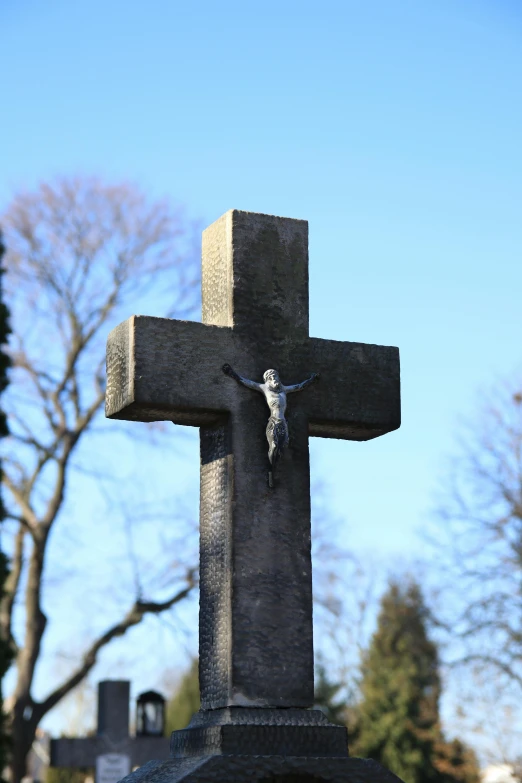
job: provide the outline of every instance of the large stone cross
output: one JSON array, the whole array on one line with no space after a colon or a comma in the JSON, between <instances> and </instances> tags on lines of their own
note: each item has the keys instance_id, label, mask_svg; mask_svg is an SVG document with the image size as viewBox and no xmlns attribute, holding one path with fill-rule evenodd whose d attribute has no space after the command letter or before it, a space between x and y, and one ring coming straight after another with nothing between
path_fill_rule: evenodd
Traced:
<instances>
[{"instance_id":1,"label":"large stone cross","mask_svg":"<svg viewBox=\"0 0 522 783\"><path fill-rule=\"evenodd\" d=\"M108 338L106 415L111 418L144 421L164 420L200 427L201 458L200 523L200 686L203 711L225 707L286 708L309 707L313 702L312 582L310 517L309 436L365 441L396 429L400 424L399 354L396 348L309 337L308 263L308 229L306 221L231 210L203 232L202 271L202 323L135 316L115 328ZM266 430L269 413L264 397L240 385L223 373L223 364L230 364L240 375L261 383L266 369L275 368L286 386L302 381L315 372L321 378L305 390L288 398L289 446L278 464L274 488L269 488ZM350 291L346 291L346 308L350 302Z\"/></svg>"}]
</instances>

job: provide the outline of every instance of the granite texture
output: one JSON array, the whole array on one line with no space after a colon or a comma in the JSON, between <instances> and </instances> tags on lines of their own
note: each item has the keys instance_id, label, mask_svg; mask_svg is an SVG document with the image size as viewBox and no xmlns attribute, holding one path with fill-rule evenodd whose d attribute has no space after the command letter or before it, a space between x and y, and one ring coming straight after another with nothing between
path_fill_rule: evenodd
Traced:
<instances>
[{"instance_id":1,"label":"granite texture","mask_svg":"<svg viewBox=\"0 0 522 783\"><path fill-rule=\"evenodd\" d=\"M326 725L303 709L313 704L312 585L310 519L309 435L366 441L400 427L399 355L397 348L310 338L308 330L308 229L305 221L231 210L203 233L202 280L202 323L135 316L112 331L107 344L107 417L142 421L165 420L201 427L200 676L202 710L185 730L174 734L171 748L177 756L165 764L152 764L128 777L134 781L260 781L271 780L392 781L397 779L372 762L347 758L345 730ZM241 386L221 371L227 363L243 376L259 382L267 369L275 368L286 386L320 372L320 379L301 394L289 396L287 415L290 443L277 467L274 489L269 487L266 430L268 411L262 395Z\"/></svg>"},{"instance_id":2,"label":"granite texture","mask_svg":"<svg viewBox=\"0 0 522 783\"><path fill-rule=\"evenodd\" d=\"M129 737L129 716L130 682L126 680L105 680L98 683L97 734L106 736L111 741L116 742Z\"/></svg>"},{"instance_id":3,"label":"granite texture","mask_svg":"<svg viewBox=\"0 0 522 783\"><path fill-rule=\"evenodd\" d=\"M211 661L226 644L229 667L227 688L217 700L205 687L208 658L200 656L202 708L215 708L227 705L305 707L313 702L313 665L308 436L306 419L298 411L289 424L294 430L286 461L280 466L278 491L271 491L267 485L266 405L262 397L224 376L219 385L230 398L226 409L232 411L226 425L230 442L232 470L228 471L229 482L225 537L229 540L230 567L221 572L229 585L218 589L229 597L227 639L220 638L224 625L213 623ZM261 379L264 369L286 366L294 344L308 337L307 223L233 211L204 232L202 275L203 320L209 329L219 325L230 328L236 351L225 345L228 355L219 356L249 377ZM223 506L202 506L201 523L203 530ZM208 606L203 600L200 605L200 628L208 625ZM253 375L246 364L254 361ZM223 493L210 490L214 498ZM202 563L207 557L201 548Z\"/></svg>"},{"instance_id":4,"label":"granite texture","mask_svg":"<svg viewBox=\"0 0 522 783\"><path fill-rule=\"evenodd\" d=\"M313 664L308 435L366 440L397 428L400 423L399 357L395 348L318 339L308 337L308 265L306 221L234 211L228 212L204 232L202 270L203 323L135 316L109 336L107 358L108 373L107 416L146 421L162 419L201 427L201 539L200 668L202 707L215 709L226 705L308 707L313 700ZM239 386L221 371L226 362L243 375L258 381L269 367L277 368L284 384L292 384L318 371L322 378L301 394L290 396L287 414L291 443L278 466L274 491L267 487L266 403L261 395Z\"/></svg>"},{"instance_id":5,"label":"granite texture","mask_svg":"<svg viewBox=\"0 0 522 783\"><path fill-rule=\"evenodd\" d=\"M205 694L205 703L215 704L226 703L229 688L230 660L229 641L231 637L231 585L230 574L232 566L232 538L230 531L233 468L230 441L230 428L224 425L212 429L201 428L200 435L201 466L200 471L200 613L199 636L200 661L199 674L200 692Z\"/></svg>"},{"instance_id":6,"label":"granite texture","mask_svg":"<svg viewBox=\"0 0 522 783\"><path fill-rule=\"evenodd\" d=\"M140 766L146 763L151 759L167 760L169 756L169 739L165 737L129 737L116 743L108 741L105 736L95 736L97 737L52 739L50 743L50 766L61 768L82 768L95 766L96 758L100 755L111 753L120 753L130 756L132 766Z\"/></svg>"},{"instance_id":7,"label":"granite texture","mask_svg":"<svg viewBox=\"0 0 522 783\"><path fill-rule=\"evenodd\" d=\"M318 726L322 727L331 725L323 712L317 709L298 709L294 708L276 709L266 709L235 707L228 707L214 710L200 710L192 718L187 728L197 728L211 726L241 725L260 726L304 726L311 727Z\"/></svg>"},{"instance_id":8,"label":"granite texture","mask_svg":"<svg viewBox=\"0 0 522 783\"><path fill-rule=\"evenodd\" d=\"M218 756L203 758L172 759L166 762L153 761L123 779L124 783L175 783L182 781L189 783L313 783L315 781L327 781L331 783L401 783L399 778L371 759L347 758L327 758L276 756L243 755L241 756Z\"/></svg>"},{"instance_id":9,"label":"granite texture","mask_svg":"<svg viewBox=\"0 0 522 783\"><path fill-rule=\"evenodd\" d=\"M348 757L347 729L343 727L331 725L320 710L239 708L202 710L195 715L186 729L173 732L171 739L171 756L178 758L212 755L272 755L342 757Z\"/></svg>"}]
</instances>

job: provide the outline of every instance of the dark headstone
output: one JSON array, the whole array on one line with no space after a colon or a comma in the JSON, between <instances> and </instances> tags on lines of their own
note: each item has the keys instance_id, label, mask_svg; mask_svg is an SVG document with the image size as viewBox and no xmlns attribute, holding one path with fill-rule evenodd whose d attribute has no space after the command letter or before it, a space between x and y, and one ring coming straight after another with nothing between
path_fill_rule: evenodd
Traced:
<instances>
[{"instance_id":1,"label":"dark headstone","mask_svg":"<svg viewBox=\"0 0 522 783\"><path fill-rule=\"evenodd\" d=\"M151 758L164 759L169 758L169 741L166 737L152 736L130 737L129 732L129 705L130 685L129 681L103 681L98 684L97 736L82 738L63 738L51 740L50 763L51 767L68 768L86 768L95 767L97 771L97 783L113 783L115 774L119 780L118 770L126 770L125 775L136 766L140 766Z\"/></svg>"}]
</instances>

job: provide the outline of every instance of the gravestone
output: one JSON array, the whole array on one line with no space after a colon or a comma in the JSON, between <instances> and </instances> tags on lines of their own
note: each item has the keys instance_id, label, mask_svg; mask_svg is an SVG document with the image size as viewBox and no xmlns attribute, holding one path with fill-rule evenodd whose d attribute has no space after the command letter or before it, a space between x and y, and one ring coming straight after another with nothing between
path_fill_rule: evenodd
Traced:
<instances>
[{"instance_id":1,"label":"gravestone","mask_svg":"<svg viewBox=\"0 0 522 783\"><path fill-rule=\"evenodd\" d=\"M312 338L308 330L308 229L305 221L232 210L204 231L202 261L202 323L136 316L115 328L108 338L106 415L110 418L143 421L167 420L200 428L200 666L201 709L186 729L172 733L170 761L154 761L132 774L128 781L254 781L275 780L390 781L398 779L373 761L348 758L346 729L331 725L313 703L312 573L311 569L309 436L366 441L400 427L399 353L397 348ZM273 454L274 437L283 453L275 466L267 455L267 437ZM278 369L283 386L268 388L271 368ZM302 382L316 374L320 376L304 390Z\"/></svg>"},{"instance_id":2,"label":"gravestone","mask_svg":"<svg viewBox=\"0 0 522 783\"><path fill-rule=\"evenodd\" d=\"M130 773L134 767L143 765L151 758L165 759L169 758L169 740L162 736L142 736L130 737L129 732L129 705L130 685L129 681L103 681L98 684L98 698L97 731L96 736L83 738L63 738L51 740L50 763L52 767L78 768L95 767L96 773L96 783L115 783Z\"/></svg>"}]
</instances>

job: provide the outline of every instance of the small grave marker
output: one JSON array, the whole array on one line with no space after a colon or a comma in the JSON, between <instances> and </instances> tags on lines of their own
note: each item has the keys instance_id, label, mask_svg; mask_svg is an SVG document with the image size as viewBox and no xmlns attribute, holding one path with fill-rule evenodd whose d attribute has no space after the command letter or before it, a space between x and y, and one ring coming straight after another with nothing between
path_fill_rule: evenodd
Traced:
<instances>
[{"instance_id":1,"label":"small grave marker","mask_svg":"<svg viewBox=\"0 0 522 783\"><path fill-rule=\"evenodd\" d=\"M163 736L142 736L130 737L129 732L129 705L130 685L129 681L103 681L98 684L98 708L96 736L83 738L63 738L51 740L51 767L79 768L96 767L96 783L115 783L130 773L133 767L141 766L152 757L166 759L169 755L169 740Z\"/></svg>"},{"instance_id":2,"label":"small grave marker","mask_svg":"<svg viewBox=\"0 0 522 783\"><path fill-rule=\"evenodd\" d=\"M129 756L125 754L115 753L107 753L97 757L96 762L96 783L116 783L131 772L131 760Z\"/></svg>"}]
</instances>

